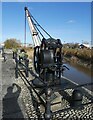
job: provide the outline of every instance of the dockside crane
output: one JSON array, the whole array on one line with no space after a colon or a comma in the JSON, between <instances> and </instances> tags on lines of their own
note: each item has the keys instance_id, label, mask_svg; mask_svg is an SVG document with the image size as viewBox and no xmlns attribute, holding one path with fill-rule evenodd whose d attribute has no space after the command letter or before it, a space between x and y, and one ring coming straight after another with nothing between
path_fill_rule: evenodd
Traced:
<instances>
[{"instance_id":1,"label":"dockside crane","mask_svg":"<svg viewBox=\"0 0 93 120\"><path fill-rule=\"evenodd\" d=\"M44 30L41 26L31 14L28 9L29 8L25 7L25 14L27 18L29 26L33 41L34 45L34 65L35 71L39 76L41 80L42 78L42 85L38 80L38 83L35 79L33 82L34 85L38 87L41 87L43 92L46 94L46 102L45 113L45 117L46 119L50 119L51 117L51 108L50 110L51 104L50 106L51 101L50 99L53 92L53 88L52 90L49 86L52 86L52 89L56 84L60 84L61 80L60 80L62 75L63 69L63 64L62 59L63 61L62 50L62 44L60 39L55 39L49 35L49 33ZM41 34L40 28L48 37L48 39L46 39L42 33Z\"/></svg>"},{"instance_id":2,"label":"dockside crane","mask_svg":"<svg viewBox=\"0 0 93 120\"><path fill-rule=\"evenodd\" d=\"M62 44L60 39L55 39L50 36L52 35L49 35L49 33L45 31L43 27L41 27L41 26L31 14L27 7L25 7L25 12L28 22L30 30L32 37L32 38L34 45L34 67L36 72L40 75L41 75L41 71L43 71L44 73L45 69L48 69L50 73L50 71L55 71L53 70L54 68L56 73L53 74L57 74L59 77L60 79L62 71L63 70L62 65L62 57L63 59L62 52ZM40 30L41 30L49 37L47 40L41 32Z\"/></svg>"},{"instance_id":3,"label":"dockside crane","mask_svg":"<svg viewBox=\"0 0 93 120\"><path fill-rule=\"evenodd\" d=\"M63 46L60 39L55 39L47 32L46 31L36 20L32 15L28 9L29 8L25 7L25 17L27 17L28 22L34 45L34 64L35 72L38 74L39 78L38 80L36 79L32 81L33 85L38 88L38 87L41 88L41 93L46 95L46 102L45 104L43 103L45 107L45 118L46 120L50 120L51 116L51 96L55 91L57 86L60 86L59 89L61 86L61 79L62 81L63 72L65 69L65 68L69 69L64 65L63 64L63 59L62 48ZM47 40L44 35L46 34L48 36ZM41 32L42 30L43 32L43 33Z\"/></svg>"}]
</instances>

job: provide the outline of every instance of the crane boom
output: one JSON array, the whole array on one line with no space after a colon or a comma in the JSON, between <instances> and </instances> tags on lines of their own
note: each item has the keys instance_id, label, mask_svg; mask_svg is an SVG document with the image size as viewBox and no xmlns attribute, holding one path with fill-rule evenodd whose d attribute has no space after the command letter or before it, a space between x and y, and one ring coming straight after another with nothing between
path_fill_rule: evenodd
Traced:
<instances>
[{"instance_id":1,"label":"crane boom","mask_svg":"<svg viewBox=\"0 0 93 120\"><path fill-rule=\"evenodd\" d=\"M25 7L25 11L27 18L30 30L32 37L35 48L36 46L40 46L41 44L41 42L37 31L33 22L32 18L31 18L29 10L28 11L27 7Z\"/></svg>"}]
</instances>

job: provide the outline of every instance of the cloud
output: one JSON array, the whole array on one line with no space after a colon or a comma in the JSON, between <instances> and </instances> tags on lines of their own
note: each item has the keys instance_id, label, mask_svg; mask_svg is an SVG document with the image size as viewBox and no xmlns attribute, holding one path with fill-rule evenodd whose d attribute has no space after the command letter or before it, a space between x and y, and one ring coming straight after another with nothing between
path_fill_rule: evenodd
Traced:
<instances>
[{"instance_id":1,"label":"cloud","mask_svg":"<svg viewBox=\"0 0 93 120\"><path fill-rule=\"evenodd\" d=\"M77 21L73 20L68 20L67 23L75 23Z\"/></svg>"}]
</instances>

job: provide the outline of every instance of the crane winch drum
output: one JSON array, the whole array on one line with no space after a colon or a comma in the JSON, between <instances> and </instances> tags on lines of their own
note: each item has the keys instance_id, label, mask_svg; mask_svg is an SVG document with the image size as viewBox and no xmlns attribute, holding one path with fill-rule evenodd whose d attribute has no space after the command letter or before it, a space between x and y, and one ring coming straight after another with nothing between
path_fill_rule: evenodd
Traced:
<instances>
[{"instance_id":1,"label":"crane winch drum","mask_svg":"<svg viewBox=\"0 0 93 120\"><path fill-rule=\"evenodd\" d=\"M52 38L48 39L43 39L41 43L40 47L38 46L34 48L34 65L36 72L40 75L42 70L43 72L46 68L48 73L49 70L49 72L51 71L55 74L56 74L60 77L61 77L62 69L62 61L63 57L62 52L62 45L60 40L58 38L57 40Z\"/></svg>"}]
</instances>

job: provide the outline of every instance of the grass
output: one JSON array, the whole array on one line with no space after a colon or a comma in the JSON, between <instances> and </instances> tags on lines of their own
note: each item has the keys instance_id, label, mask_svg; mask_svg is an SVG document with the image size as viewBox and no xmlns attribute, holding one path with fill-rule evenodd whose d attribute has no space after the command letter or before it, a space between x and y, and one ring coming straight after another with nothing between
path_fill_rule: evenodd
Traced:
<instances>
[{"instance_id":1,"label":"grass","mask_svg":"<svg viewBox=\"0 0 93 120\"><path fill-rule=\"evenodd\" d=\"M90 60L93 61L93 48L92 50L84 48L85 49L76 49L68 48L64 48L63 51L64 55L67 56L72 57L70 56L75 56L79 58L80 59L87 61L89 60L90 62Z\"/></svg>"},{"instance_id":2,"label":"grass","mask_svg":"<svg viewBox=\"0 0 93 120\"><path fill-rule=\"evenodd\" d=\"M29 59L33 59L33 55L34 49L32 48L24 47L25 50L27 54Z\"/></svg>"}]
</instances>

